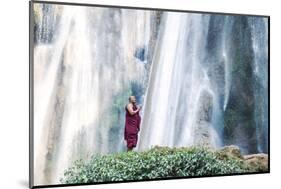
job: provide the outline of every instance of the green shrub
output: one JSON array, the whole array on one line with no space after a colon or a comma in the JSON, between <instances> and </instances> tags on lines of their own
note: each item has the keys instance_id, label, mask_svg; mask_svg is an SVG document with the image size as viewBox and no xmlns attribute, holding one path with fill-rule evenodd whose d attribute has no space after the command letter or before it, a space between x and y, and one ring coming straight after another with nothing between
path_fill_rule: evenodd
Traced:
<instances>
[{"instance_id":1,"label":"green shrub","mask_svg":"<svg viewBox=\"0 0 281 189\"><path fill-rule=\"evenodd\" d=\"M150 150L143 152L125 152L109 155L96 155L92 156L91 160L87 162L80 160L76 161L73 166L65 171L64 176L61 180L62 183L84 183L101 182L116 181L137 180L174 177L205 176L227 174L241 173L249 171L249 170L242 160L238 158L224 156L220 153L214 152L205 148L179 148L155 147Z\"/></svg>"}]
</instances>

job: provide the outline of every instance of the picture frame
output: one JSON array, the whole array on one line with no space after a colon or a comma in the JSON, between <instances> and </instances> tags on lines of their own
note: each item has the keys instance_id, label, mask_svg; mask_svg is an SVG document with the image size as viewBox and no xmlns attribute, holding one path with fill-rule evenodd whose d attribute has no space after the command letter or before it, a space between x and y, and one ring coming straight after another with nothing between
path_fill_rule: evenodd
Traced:
<instances>
[{"instance_id":1,"label":"picture frame","mask_svg":"<svg viewBox=\"0 0 281 189\"><path fill-rule=\"evenodd\" d=\"M30 188L85 185L205 177L258 174L270 173L270 16L166 9L44 1L29 1L29 20L30 27L29 46L30 121L29 134L29 170ZM138 129L138 134L131 140L131 134L126 125L131 113L126 103L133 104L130 96L136 96L135 100L144 104L140 112L141 122ZM196 162L187 164L194 160L199 160L194 172L189 171ZM94 171L80 178L81 170ZM104 165L120 165L112 169ZM105 174L112 170L112 178ZM133 167L142 167L142 170L133 170ZM170 166L173 173L166 173ZM121 167L129 169L122 173ZM105 170L96 173L94 169ZM148 164L137 164L142 161ZM137 172L130 176L131 171ZM149 173L142 175L145 170Z\"/></svg>"}]
</instances>

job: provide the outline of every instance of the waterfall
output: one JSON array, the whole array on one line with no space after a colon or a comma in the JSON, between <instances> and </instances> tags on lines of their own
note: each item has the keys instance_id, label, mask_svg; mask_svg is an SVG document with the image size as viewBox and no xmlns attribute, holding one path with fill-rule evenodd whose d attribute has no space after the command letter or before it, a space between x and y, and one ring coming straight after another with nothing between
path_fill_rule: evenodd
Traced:
<instances>
[{"instance_id":1,"label":"waterfall","mask_svg":"<svg viewBox=\"0 0 281 189\"><path fill-rule=\"evenodd\" d=\"M124 108L131 93L131 84L145 89L147 57L140 60L135 55L136 49L140 48L144 49L146 57L148 49L152 44L150 37L153 33L155 13L150 11L142 11L96 8L65 6L56 6L49 5L48 10L60 8L60 17L56 34L52 41L44 40L38 40L34 48L35 80L35 153L36 162L35 167L36 172L35 179L37 184L59 183L59 179L63 176L63 171L79 158L87 159L93 154L99 153L104 154L120 151L124 148L123 142ZM40 20L38 28L48 27L43 19L49 20L53 15L49 14ZM47 22L51 27L55 23Z\"/></svg>"},{"instance_id":2,"label":"waterfall","mask_svg":"<svg viewBox=\"0 0 281 189\"><path fill-rule=\"evenodd\" d=\"M219 96L212 88L210 78L208 75L208 70L204 66L205 49L209 16L205 17L199 14L166 13L163 17L163 21L152 67L149 85L147 93L140 140L138 148L141 150L146 149L154 145L175 146L186 146L209 143L210 146L217 147L221 144L219 133L214 125L217 121L217 116L220 112L216 110Z\"/></svg>"},{"instance_id":3,"label":"waterfall","mask_svg":"<svg viewBox=\"0 0 281 189\"><path fill-rule=\"evenodd\" d=\"M34 31L35 38L34 53L34 127L35 185L52 184L59 184L64 172L77 159L87 160L94 154L108 154L126 151L124 139L125 106L130 95L135 95L139 104L144 104L141 113L142 120L138 143L135 150L140 151L146 150L156 145L173 147L192 146L205 146L216 148L232 144L237 145L245 152L267 152L268 118L267 63L268 59L267 44L267 22L265 18L192 13L169 12L127 9L44 4L36 3L34 7L35 22Z\"/></svg>"},{"instance_id":4,"label":"waterfall","mask_svg":"<svg viewBox=\"0 0 281 189\"><path fill-rule=\"evenodd\" d=\"M41 35L39 39L39 43L34 49L34 74L34 126L34 143L35 170L40 170L36 176L40 182L44 176L43 171L46 163L45 160L49 154L48 150L53 147L53 143L57 142L52 139L48 139L48 134L46 132L54 133L55 131L54 125L51 124L52 120L52 114L56 96L55 92L56 90L56 78L58 73L61 56L63 49L64 44L66 40L67 34L69 32L70 22L71 21L68 16L67 9L62 14L60 30L58 40L53 44L40 44L43 38L47 42L46 35ZM53 25L52 21L50 24ZM44 22L42 20L42 25Z\"/></svg>"}]
</instances>

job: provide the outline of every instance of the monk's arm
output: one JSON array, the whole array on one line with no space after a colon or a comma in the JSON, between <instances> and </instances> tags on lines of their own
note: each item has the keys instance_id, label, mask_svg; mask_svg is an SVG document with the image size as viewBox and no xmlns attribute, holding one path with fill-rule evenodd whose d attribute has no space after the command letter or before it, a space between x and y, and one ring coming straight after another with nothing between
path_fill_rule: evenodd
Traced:
<instances>
[{"instance_id":1,"label":"monk's arm","mask_svg":"<svg viewBox=\"0 0 281 189\"><path fill-rule=\"evenodd\" d=\"M130 115L133 115L137 113L137 111L138 113L140 109L138 107L138 109L134 111L133 109L133 105L132 104L128 104L127 106L128 112L129 110Z\"/></svg>"}]
</instances>

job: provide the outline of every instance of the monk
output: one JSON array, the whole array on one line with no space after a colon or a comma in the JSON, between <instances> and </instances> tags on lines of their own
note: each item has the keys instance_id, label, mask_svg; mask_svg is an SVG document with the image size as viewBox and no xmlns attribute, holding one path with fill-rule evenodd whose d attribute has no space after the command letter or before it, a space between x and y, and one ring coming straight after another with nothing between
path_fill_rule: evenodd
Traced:
<instances>
[{"instance_id":1,"label":"monk","mask_svg":"<svg viewBox=\"0 0 281 189\"><path fill-rule=\"evenodd\" d=\"M141 118L139 114L141 107L142 106L137 106L135 96L130 96L129 98L129 102L126 106L125 108L126 112L125 129L124 132L124 139L126 140L127 146L127 151L131 151L135 146L136 148L138 137L138 133L140 129Z\"/></svg>"}]
</instances>

